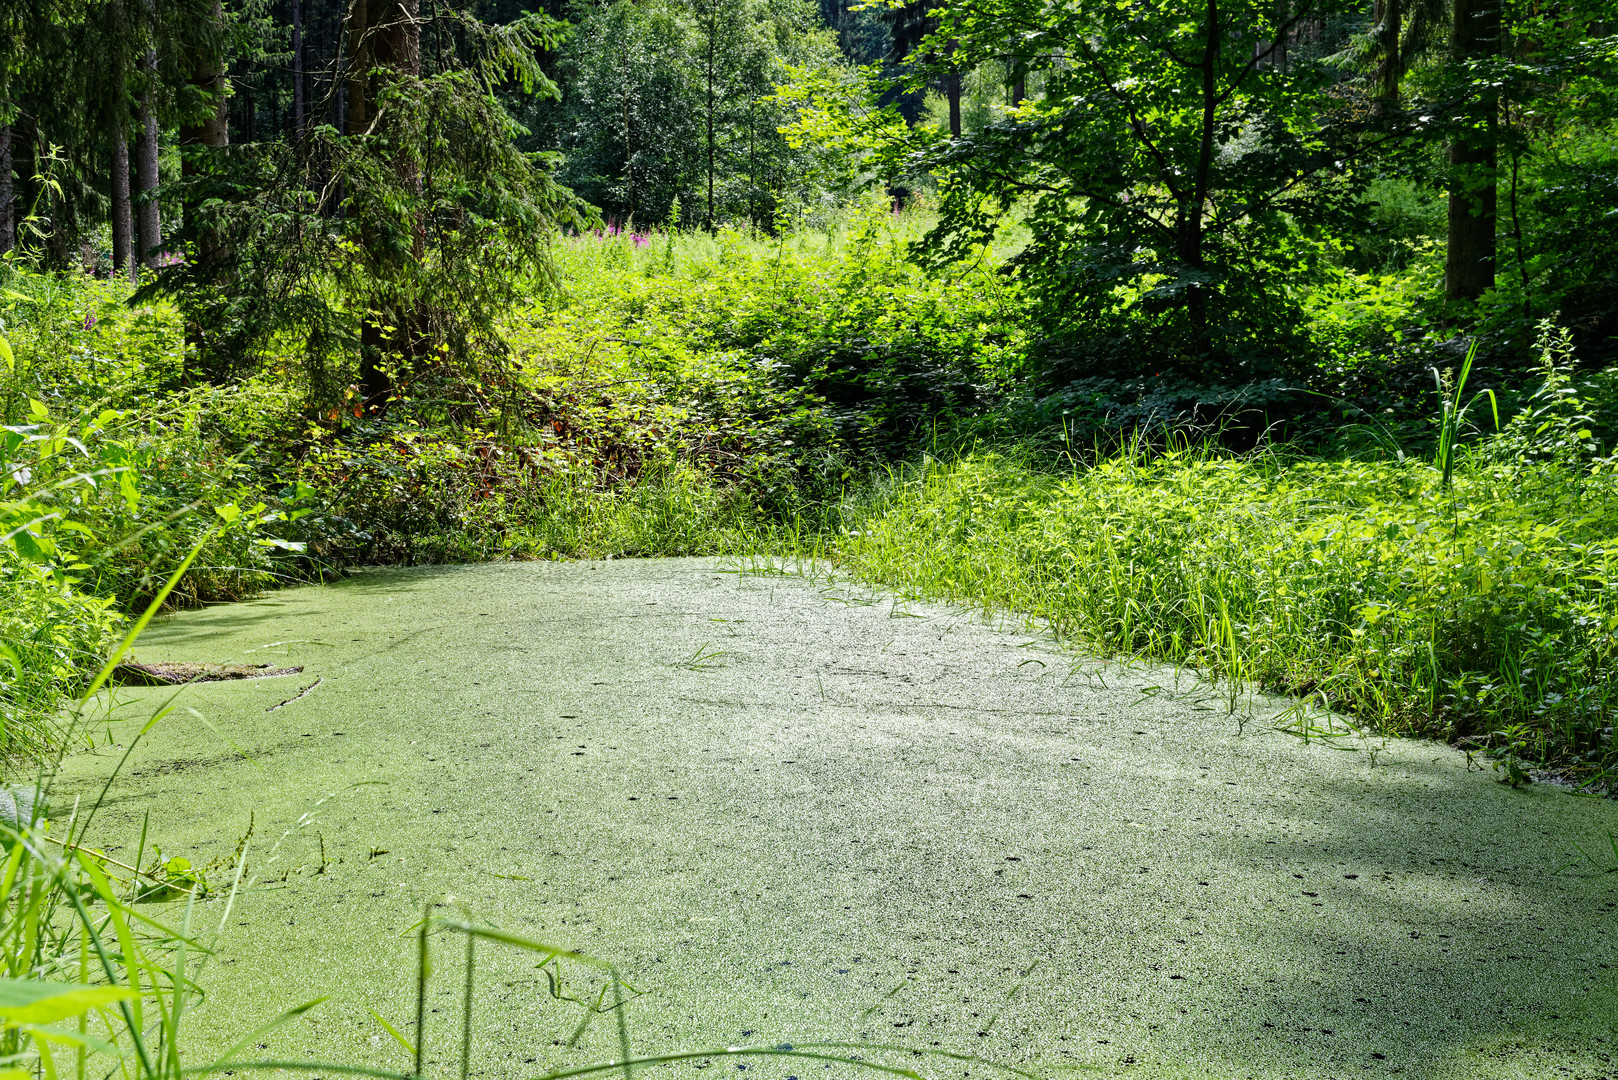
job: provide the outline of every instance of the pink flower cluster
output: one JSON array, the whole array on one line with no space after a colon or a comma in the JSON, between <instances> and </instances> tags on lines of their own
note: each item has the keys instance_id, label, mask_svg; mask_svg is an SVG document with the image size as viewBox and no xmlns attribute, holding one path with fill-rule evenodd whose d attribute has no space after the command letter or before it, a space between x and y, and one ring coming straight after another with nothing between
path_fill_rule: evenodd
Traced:
<instances>
[{"instance_id":1,"label":"pink flower cluster","mask_svg":"<svg viewBox=\"0 0 1618 1080\"><path fill-rule=\"evenodd\" d=\"M604 230L596 230L592 235L599 239L614 238L627 233L635 247L647 247L651 241L651 234L644 234L622 228L614 221L609 219Z\"/></svg>"}]
</instances>

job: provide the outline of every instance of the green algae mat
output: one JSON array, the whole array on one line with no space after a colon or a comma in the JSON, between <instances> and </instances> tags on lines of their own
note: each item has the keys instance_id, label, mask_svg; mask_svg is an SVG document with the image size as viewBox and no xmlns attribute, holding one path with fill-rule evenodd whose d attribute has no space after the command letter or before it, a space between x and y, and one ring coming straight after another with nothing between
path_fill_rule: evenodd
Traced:
<instances>
[{"instance_id":1,"label":"green algae mat","mask_svg":"<svg viewBox=\"0 0 1618 1080\"><path fill-rule=\"evenodd\" d=\"M936 1077L993 1075L964 1054L1051 1077L1087 1073L1182 1077L1593 1077L1618 1075L1618 873L1609 873L1618 805L1539 785L1514 791L1448 748L1424 742L1302 739L1273 727L1283 702L1248 702L1249 720L1187 673L1075 661L1029 631L825 581L735 573L710 560L464 566L365 573L340 584L179 615L152 629L136 650L143 662L302 665L299 675L192 686L130 756L91 837L117 858L132 853L144 814L162 851L202 865L228 858L252 823L248 875L190 1021L192 1037L219 1047L288 1006L325 994L329 1000L251 1047L252 1056L409 1070L410 1057L376 1017L415 1039L416 923L432 910L581 951L615 964L625 987L609 995L602 977L509 948L479 946L470 1032L472 1075L515 1078L616 1056L729 1045L857 1041L901 1048L886 1059ZM424 1019L428 1074L450 1077L460 1068L464 943L437 942ZM92 749L67 761L63 790L92 796L167 688L121 688ZM803 1080L852 1074L825 1061L704 1057L648 1070L702 1080L705 1068ZM224 902L211 900L195 916L218 922ZM175 921L181 905L151 905Z\"/></svg>"}]
</instances>

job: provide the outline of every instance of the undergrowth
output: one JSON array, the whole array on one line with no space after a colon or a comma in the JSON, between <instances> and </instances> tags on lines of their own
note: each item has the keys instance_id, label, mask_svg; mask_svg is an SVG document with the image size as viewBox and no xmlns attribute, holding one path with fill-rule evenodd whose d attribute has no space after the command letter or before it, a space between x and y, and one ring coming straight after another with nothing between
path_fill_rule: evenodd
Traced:
<instances>
[{"instance_id":1,"label":"undergrowth","mask_svg":"<svg viewBox=\"0 0 1618 1080\"><path fill-rule=\"evenodd\" d=\"M913 594L1031 613L1079 648L1192 665L1227 683L1311 697L1382 733L1427 735L1497 751L1510 780L1521 782L1525 763L1546 764L1598 790L1610 786L1618 766L1611 738L1618 688L1610 676L1618 655L1618 480L1611 460L1589 458L1586 422L1551 343L1537 404L1496 433L1463 446L1449 473L1424 459L1317 460L1268 451L1237 456L1206 443L1153 448L1139 442L1080 464L1013 450L977 449L899 469L846 503L834 558L860 577Z\"/></svg>"}]
</instances>

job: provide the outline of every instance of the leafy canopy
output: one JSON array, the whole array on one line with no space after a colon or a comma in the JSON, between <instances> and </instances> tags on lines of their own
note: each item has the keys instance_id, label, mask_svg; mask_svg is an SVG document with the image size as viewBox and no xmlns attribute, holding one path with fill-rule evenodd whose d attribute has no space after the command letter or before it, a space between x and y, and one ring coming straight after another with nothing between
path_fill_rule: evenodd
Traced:
<instances>
[{"instance_id":1,"label":"leafy canopy","mask_svg":"<svg viewBox=\"0 0 1618 1080\"><path fill-rule=\"evenodd\" d=\"M1119 368L1148 353L1189 374L1257 377L1277 370L1296 350L1302 317L1295 294L1325 251L1323 228L1354 210L1348 164L1371 140L1333 91L1340 76L1309 43L1350 8L1341 0L1324 0L1290 9L1264 0L1180 0L1079 4L1056 0L988 0L938 6L936 32L910 55L908 81L917 89L951 69L1000 63L1043 89L1024 102L1002 107L995 122L953 140L907 130L877 106L874 88L861 97L844 93L840 110L830 87L804 87L799 137L863 141L871 163L892 178L932 173L939 187L941 218L917 252L931 264L970 259L1016 213L1025 219L1033 238L1013 264L1037 298L1045 364L1051 376Z\"/></svg>"}]
</instances>

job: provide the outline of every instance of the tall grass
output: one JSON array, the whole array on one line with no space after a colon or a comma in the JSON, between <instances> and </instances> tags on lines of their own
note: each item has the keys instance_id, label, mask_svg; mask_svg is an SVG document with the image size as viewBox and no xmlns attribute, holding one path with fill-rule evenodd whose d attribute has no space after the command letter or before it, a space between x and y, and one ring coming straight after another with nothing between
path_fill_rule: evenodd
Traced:
<instances>
[{"instance_id":1,"label":"tall grass","mask_svg":"<svg viewBox=\"0 0 1618 1080\"><path fill-rule=\"evenodd\" d=\"M181 860L143 870L145 835L132 864L119 863L88 844L101 799L74 808L58 831L49 815L53 766L46 760L33 787L7 789L1 804L0 846L5 854L0 869L0 1060L50 1079L68 1072L78 1079L115 1072L150 1080L176 1080L186 1071L179 1052L180 1029L200 956L210 951L195 923L203 879ZM69 725L88 716L89 705L116 665L196 559L207 538L194 546L84 690ZM138 909L135 902L173 890L187 898L178 926L155 919ZM214 940L226 924L244 863L245 840L230 868L234 876ZM171 706L157 708L141 735L161 721Z\"/></svg>"}]
</instances>

